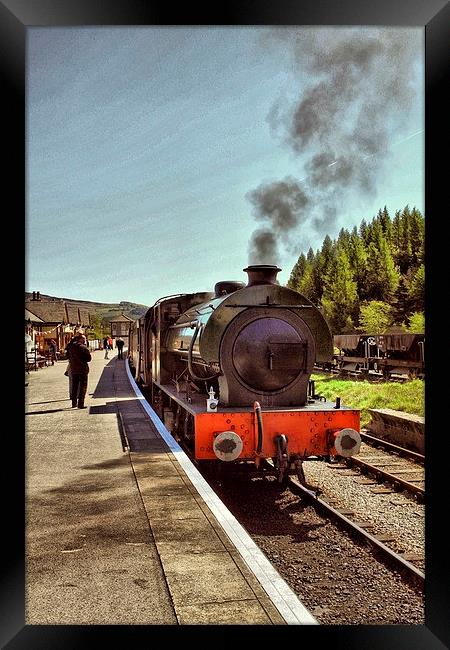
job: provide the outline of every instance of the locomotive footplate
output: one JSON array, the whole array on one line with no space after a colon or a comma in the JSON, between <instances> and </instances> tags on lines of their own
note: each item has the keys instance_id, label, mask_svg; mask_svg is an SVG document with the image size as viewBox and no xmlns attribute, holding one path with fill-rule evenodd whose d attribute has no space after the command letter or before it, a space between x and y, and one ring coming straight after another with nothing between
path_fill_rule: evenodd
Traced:
<instances>
[{"instance_id":1,"label":"locomotive footplate","mask_svg":"<svg viewBox=\"0 0 450 650\"><path fill-rule=\"evenodd\" d=\"M194 392L190 393L190 403L186 399L186 393L184 389L178 391L174 385L159 383L155 381L154 386L158 387L169 397L179 404L194 416L200 414L207 412L206 402L208 395ZM269 406L262 401L263 412L287 412L291 413L304 412L330 411L332 413L336 413L336 407L334 402L330 402L318 400L314 400L314 402L307 403L301 406ZM216 410L217 413L230 413L253 412L253 403L249 403L248 406L222 406L219 399L219 403ZM353 407L341 406L339 411L356 411Z\"/></svg>"},{"instance_id":2,"label":"locomotive footplate","mask_svg":"<svg viewBox=\"0 0 450 650\"><path fill-rule=\"evenodd\" d=\"M215 412L207 411L207 396L193 392L191 402L186 402L184 392L177 392L175 387L162 384L158 386L165 396L166 407L179 414L175 419L179 426L174 426L174 432L182 433L180 423L185 416L189 418L192 443L192 451L197 461L215 460L236 462L253 461L257 468L263 459L272 459L282 480L289 473L296 474L301 483L306 485L302 462L312 456L326 458L335 455L352 455L358 451L359 411L336 403L314 400L300 407L279 407L261 406L261 416L262 434L258 425L258 412L254 410L254 405L230 407L219 406ZM341 435L341 431L348 432L346 436Z\"/></svg>"}]
</instances>

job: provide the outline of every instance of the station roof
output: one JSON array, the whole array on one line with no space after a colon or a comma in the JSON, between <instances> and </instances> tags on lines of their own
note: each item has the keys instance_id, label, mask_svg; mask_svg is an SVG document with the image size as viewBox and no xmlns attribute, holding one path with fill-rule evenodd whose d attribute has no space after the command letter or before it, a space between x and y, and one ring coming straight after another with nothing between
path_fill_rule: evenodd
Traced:
<instances>
[{"instance_id":1,"label":"station roof","mask_svg":"<svg viewBox=\"0 0 450 650\"><path fill-rule=\"evenodd\" d=\"M120 316L112 318L110 321L111 323L120 322L132 322L133 320L133 319L123 314L120 315Z\"/></svg>"},{"instance_id":2,"label":"station roof","mask_svg":"<svg viewBox=\"0 0 450 650\"><path fill-rule=\"evenodd\" d=\"M26 308L25 309L25 321L30 321L34 323L43 323L44 321L36 315L34 314Z\"/></svg>"},{"instance_id":3,"label":"station roof","mask_svg":"<svg viewBox=\"0 0 450 650\"><path fill-rule=\"evenodd\" d=\"M90 326L90 313L87 309L76 304L67 302L62 300L29 300L25 302L25 309L30 315L25 318L37 323L52 323L87 326Z\"/></svg>"},{"instance_id":4,"label":"station roof","mask_svg":"<svg viewBox=\"0 0 450 650\"><path fill-rule=\"evenodd\" d=\"M64 301L29 300L25 304L25 308L40 319L45 323L67 323L67 318Z\"/></svg>"}]
</instances>

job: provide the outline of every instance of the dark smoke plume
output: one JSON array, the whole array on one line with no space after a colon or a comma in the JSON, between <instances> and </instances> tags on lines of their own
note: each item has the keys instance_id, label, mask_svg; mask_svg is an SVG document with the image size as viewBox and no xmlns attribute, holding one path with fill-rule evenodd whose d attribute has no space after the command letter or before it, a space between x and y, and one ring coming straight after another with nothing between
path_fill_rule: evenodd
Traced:
<instances>
[{"instance_id":1,"label":"dark smoke plume","mask_svg":"<svg viewBox=\"0 0 450 650\"><path fill-rule=\"evenodd\" d=\"M265 221L264 237L259 229L253 234L249 247L250 262L269 262L264 255L278 255L278 241L291 249L295 234L298 243L300 226L312 241L311 230L319 237L331 232L347 199L355 195L374 196L380 175L389 161L390 145L402 133L415 98L413 83L416 73L414 65L422 52L421 31L416 29L358 28L312 28L271 30L270 37L290 46L301 87L297 101L288 106L275 105L269 115L268 120L274 132L280 135L298 157L304 168L303 178L297 181L291 178L261 186L246 195L253 204L256 219Z\"/></svg>"},{"instance_id":2,"label":"dark smoke plume","mask_svg":"<svg viewBox=\"0 0 450 650\"><path fill-rule=\"evenodd\" d=\"M277 238L273 231L266 229L258 229L253 233L249 248L250 258L252 264L266 264L273 263L275 264L279 254L278 249Z\"/></svg>"},{"instance_id":3,"label":"dark smoke plume","mask_svg":"<svg viewBox=\"0 0 450 650\"><path fill-rule=\"evenodd\" d=\"M305 208L308 202L308 198L302 189L294 179L288 177L283 181L260 186L246 195L253 204L256 220L266 221L266 227L257 230L253 233L250 245L251 263L276 263L278 256L278 242L280 238L285 244L289 245L288 233L297 227L302 217Z\"/></svg>"}]
</instances>

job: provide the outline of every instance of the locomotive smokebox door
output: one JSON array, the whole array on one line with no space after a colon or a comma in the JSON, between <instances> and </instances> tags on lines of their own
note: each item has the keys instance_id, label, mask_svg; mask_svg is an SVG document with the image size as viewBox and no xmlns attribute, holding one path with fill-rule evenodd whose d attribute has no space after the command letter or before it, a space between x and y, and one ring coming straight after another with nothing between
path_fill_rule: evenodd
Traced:
<instances>
[{"instance_id":1,"label":"locomotive smokebox door","mask_svg":"<svg viewBox=\"0 0 450 650\"><path fill-rule=\"evenodd\" d=\"M276 317L264 317L256 320L243 327L241 332L237 335L233 350L233 362L238 374L245 384L258 390L267 391L280 390L293 381L306 366L306 344L301 338L297 330L290 324Z\"/></svg>"}]
</instances>

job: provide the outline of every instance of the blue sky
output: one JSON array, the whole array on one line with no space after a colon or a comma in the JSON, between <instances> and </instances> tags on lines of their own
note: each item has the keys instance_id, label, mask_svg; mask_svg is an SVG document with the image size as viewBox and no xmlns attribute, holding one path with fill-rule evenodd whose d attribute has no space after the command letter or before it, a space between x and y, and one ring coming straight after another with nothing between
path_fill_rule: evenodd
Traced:
<instances>
[{"instance_id":1,"label":"blue sky","mask_svg":"<svg viewBox=\"0 0 450 650\"><path fill-rule=\"evenodd\" d=\"M342 226L351 228L363 218L370 219L386 204L391 214L408 204L424 211L424 186L423 29L398 28L398 41L412 44L396 77L397 60L392 53L391 80L379 62L337 103L336 124L322 123L319 139L291 141L288 136L294 109L312 88L319 88L325 77L306 57L322 56L321 50L339 31L330 70L342 50L345 59L347 38L367 42L365 29L322 28L322 38L314 39L313 29L233 27L40 28L28 28L27 105L26 290L75 299L111 302L128 300L150 305L159 297L172 293L210 290L221 279L246 280L242 269L250 262L249 243L255 229L270 222L256 218L250 194L258 188L289 178L309 194L309 207L285 237L279 236L276 256L259 260L280 265L279 281L286 282L301 250L319 247L326 233L335 238ZM387 108L382 120L374 120L366 106L357 120L364 134L372 130L379 148L358 149L358 175L371 175L371 187L364 189L361 178L317 190L308 171L315 153L333 152L325 172L339 169L341 151L351 151L347 142L359 95L380 83L384 89L398 86L408 90ZM332 205L333 209L325 221L322 215ZM311 112L320 115L320 105Z\"/></svg>"}]
</instances>

